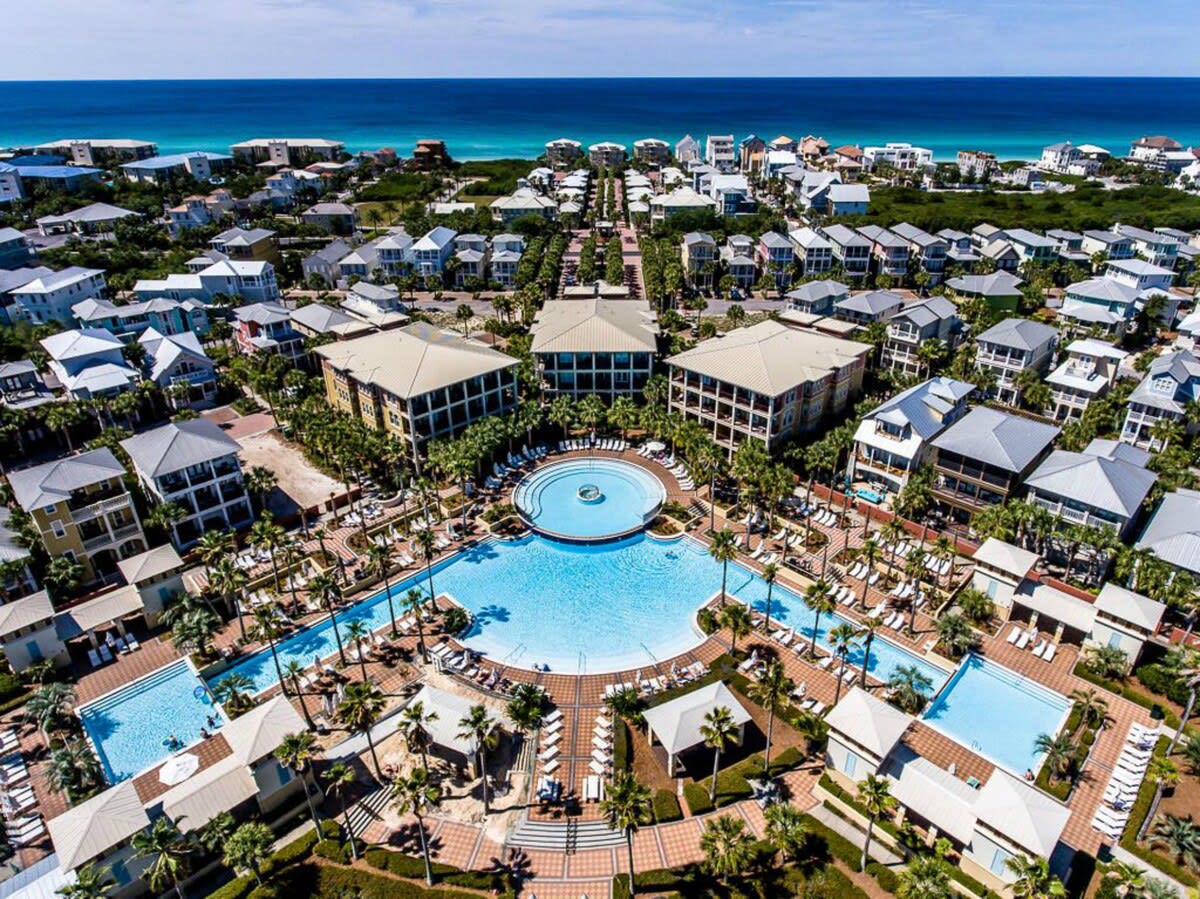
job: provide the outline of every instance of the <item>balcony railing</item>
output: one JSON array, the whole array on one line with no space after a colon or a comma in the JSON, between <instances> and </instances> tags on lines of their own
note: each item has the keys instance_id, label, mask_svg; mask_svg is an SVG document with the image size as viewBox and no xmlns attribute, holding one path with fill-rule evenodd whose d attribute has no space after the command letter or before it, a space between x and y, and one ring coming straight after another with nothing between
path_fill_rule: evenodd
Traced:
<instances>
[{"instance_id":1,"label":"balcony railing","mask_svg":"<svg viewBox=\"0 0 1200 899\"><path fill-rule=\"evenodd\" d=\"M128 492L123 491L116 496L79 507L71 507L71 517L74 522L81 523L111 512L130 507L130 497Z\"/></svg>"},{"instance_id":2,"label":"balcony railing","mask_svg":"<svg viewBox=\"0 0 1200 899\"><path fill-rule=\"evenodd\" d=\"M82 545L85 552L91 553L115 544L140 533L140 527L136 524L130 524L83 541Z\"/></svg>"}]
</instances>

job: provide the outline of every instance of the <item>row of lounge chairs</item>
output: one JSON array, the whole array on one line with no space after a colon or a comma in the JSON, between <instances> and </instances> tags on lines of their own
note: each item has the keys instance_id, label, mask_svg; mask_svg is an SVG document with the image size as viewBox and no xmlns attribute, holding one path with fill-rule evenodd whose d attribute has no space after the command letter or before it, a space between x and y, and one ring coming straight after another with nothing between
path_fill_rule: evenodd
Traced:
<instances>
[{"instance_id":1,"label":"row of lounge chairs","mask_svg":"<svg viewBox=\"0 0 1200 899\"><path fill-rule=\"evenodd\" d=\"M1128 733L1120 754L1115 764L1101 804L1092 820L1092 827L1114 840L1119 840L1124 831L1151 758L1158 732L1134 723Z\"/></svg>"},{"instance_id":2,"label":"row of lounge chairs","mask_svg":"<svg viewBox=\"0 0 1200 899\"><path fill-rule=\"evenodd\" d=\"M25 761L19 750L19 741L15 732L10 729L0 735L0 743L7 749L12 746L13 751L0 758L0 812L5 820L6 842L19 847L29 845L45 834L46 828L40 814L36 811L37 799L29 780L30 774Z\"/></svg>"},{"instance_id":3,"label":"row of lounge chairs","mask_svg":"<svg viewBox=\"0 0 1200 899\"><path fill-rule=\"evenodd\" d=\"M851 578L858 580L868 579L869 583L873 585L880 579L880 572L874 571L871 566L864 562L855 562L848 571L847 575Z\"/></svg>"},{"instance_id":4,"label":"row of lounge chairs","mask_svg":"<svg viewBox=\"0 0 1200 899\"><path fill-rule=\"evenodd\" d=\"M1033 625L1027 629L1023 628L1019 625L1014 625L1005 641L1021 650L1026 649L1031 642L1035 642L1032 652L1034 656L1048 662L1054 659L1057 649L1057 644L1054 640L1044 639L1038 639L1038 631Z\"/></svg>"},{"instance_id":5,"label":"row of lounge chairs","mask_svg":"<svg viewBox=\"0 0 1200 899\"><path fill-rule=\"evenodd\" d=\"M113 662L115 658L114 651L118 654L126 654L140 649L140 643L132 633L123 636L119 635L115 636L110 632L106 640L98 644L96 648L88 648L87 653L89 661L94 668L98 668L105 664Z\"/></svg>"},{"instance_id":6,"label":"row of lounge chairs","mask_svg":"<svg viewBox=\"0 0 1200 899\"><path fill-rule=\"evenodd\" d=\"M360 507L361 511L352 511L342 518L342 525L356 527L361 525L364 521L372 521L383 516L384 512L382 507L376 503L372 502Z\"/></svg>"},{"instance_id":7,"label":"row of lounge chairs","mask_svg":"<svg viewBox=\"0 0 1200 899\"><path fill-rule=\"evenodd\" d=\"M828 527L838 527L841 518L840 514L836 513L824 508L819 508L813 516L813 521L820 525Z\"/></svg>"}]
</instances>

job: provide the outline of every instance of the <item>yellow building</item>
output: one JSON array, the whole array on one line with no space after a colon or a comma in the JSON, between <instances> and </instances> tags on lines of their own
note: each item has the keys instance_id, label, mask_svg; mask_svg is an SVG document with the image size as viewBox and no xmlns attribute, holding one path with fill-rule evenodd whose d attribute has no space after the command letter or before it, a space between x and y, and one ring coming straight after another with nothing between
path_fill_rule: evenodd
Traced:
<instances>
[{"instance_id":1,"label":"yellow building","mask_svg":"<svg viewBox=\"0 0 1200 899\"><path fill-rule=\"evenodd\" d=\"M407 444L414 458L420 457L429 439L451 437L479 419L508 412L517 402L516 368L519 360L458 334L422 322L320 347L315 352L321 363L328 404L363 421L371 427L385 429Z\"/></svg>"},{"instance_id":2,"label":"yellow building","mask_svg":"<svg viewBox=\"0 0 1200 899\"><path fill-rule=\"evenodd\" d=\"M146 551L146 540L130 494L124 482L125 469L109 449L103 448L9 473L8 478L16 501L32 519L51 558L63 556L75 559L84 566L84 584L108 579L115 574L118 561Z\"/></svg>"}]
</instances>

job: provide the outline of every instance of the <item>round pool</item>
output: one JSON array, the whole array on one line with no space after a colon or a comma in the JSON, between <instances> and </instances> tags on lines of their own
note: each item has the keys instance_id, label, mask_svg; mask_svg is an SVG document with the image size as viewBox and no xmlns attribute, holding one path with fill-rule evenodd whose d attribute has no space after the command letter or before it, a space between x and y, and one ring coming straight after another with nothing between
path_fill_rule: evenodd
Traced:
<instances>
[{"instance_id":1,"label":"round pool","mask_svg":"<svg viewBox=\"0 0 1200 899\"><path fill-rule=\"evenodd\" d=\"M522 517L532 529L551 536L573 540L593 540L613 538L640 530L652 519L667 498L661 481L649 472L633 464L613 459L575 459L555 463L533 471L518 484L514 491L514 503Z\"/></svg>"}]
</instances>

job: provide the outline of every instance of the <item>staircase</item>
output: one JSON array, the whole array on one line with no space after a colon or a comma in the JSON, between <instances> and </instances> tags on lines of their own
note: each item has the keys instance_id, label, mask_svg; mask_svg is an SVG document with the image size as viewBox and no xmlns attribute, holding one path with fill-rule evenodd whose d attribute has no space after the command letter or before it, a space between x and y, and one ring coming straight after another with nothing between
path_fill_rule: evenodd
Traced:
<instances>
[{"instance_id":1,"label":"staircase","mask_svg":"<svg viewBox=\"0 0 1200 899\"><path fill-rule=\"evenodd\" d=\"M349 826L351 833L356 837L360 836L372 822L378 819L388 802L388 791L387 787L381 787L366 796L348 810Z\"/></svg>"},{"instance_id":2,"label":"staircase","mask_svg":"<svg viewBox=\"0 0 1200 899\"><path fill-rule=\"evenodd\" d=\"M569 818L565 821L523 821L509 836L506 844L527 849L549 850L569 855L585 850L619 847L625 844L621 832L610 829L606 822L598 820L582 821L576 818Z\"/></svg>"}]
</instances>

